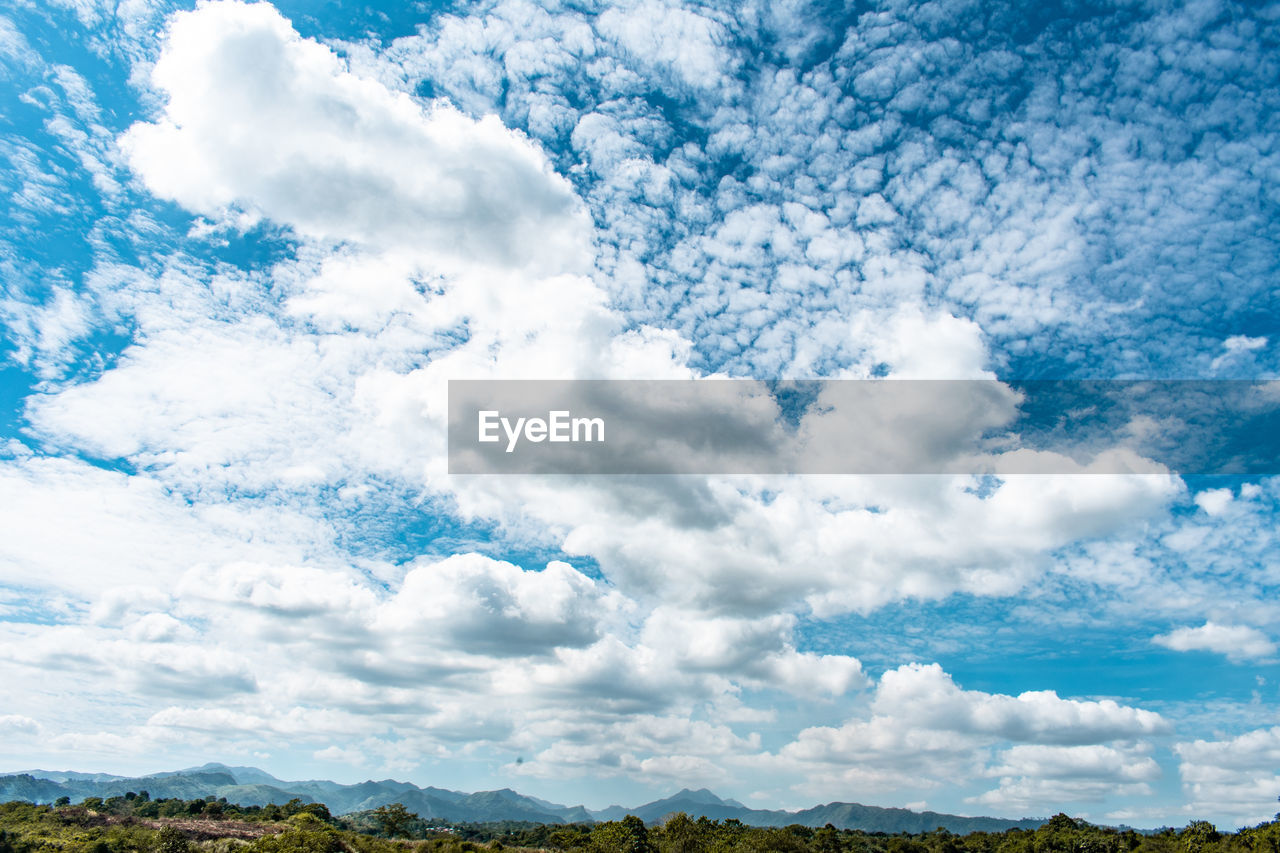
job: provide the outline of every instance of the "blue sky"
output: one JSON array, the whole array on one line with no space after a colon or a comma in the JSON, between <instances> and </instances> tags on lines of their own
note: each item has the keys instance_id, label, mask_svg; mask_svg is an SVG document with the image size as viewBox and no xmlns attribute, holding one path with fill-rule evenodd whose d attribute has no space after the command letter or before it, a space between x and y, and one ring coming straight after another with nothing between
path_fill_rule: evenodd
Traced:
<instances>
[{"instance_id":1,"label":"blue sky","mask_svg":"<svg viewBox=\"0 0 1280 853\"><path fill-rule=\"evenodd\" d=\"M758 807L796 807L835 800L1012 816L1068 812L1100 821L1156 826L1205 817L1230 826L1271 818L1280 789L1280 564L1275 533L1280 479L1031 475L983 485L968 477L620 478L448 477L443 446L448 378L1275 378L1280 254L1280 11L1272 4L858 4L499 3L390 6L56 2L11 4L0 18L3 368L0 372L0 676L10 687L0 714L4 765L129 773L219 761L256 764L282 777L395 778L467 790L502 787L598 808L704 785Z\"/></svg>"}]
</instances>

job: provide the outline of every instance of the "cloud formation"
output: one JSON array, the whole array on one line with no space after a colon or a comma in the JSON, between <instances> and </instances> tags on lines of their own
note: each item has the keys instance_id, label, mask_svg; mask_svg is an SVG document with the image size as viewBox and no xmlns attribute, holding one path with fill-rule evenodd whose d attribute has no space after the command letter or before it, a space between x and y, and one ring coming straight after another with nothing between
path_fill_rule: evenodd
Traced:
<instances>
[{"instance_id":1,"label":"cloud formation","mask_svg":"<svg viewBox=\"0 0 1280 853\"><path fill-rule=\"evenodd\" d=\"M1199 485L1164 476L1097 477L1083 457L1076 476L1006 478L698 478L583 480L449 478L444 474L443 385L450 378L777 376L906 377L1254 375L1277 367L1266 315L1278 239L1265 177L1275 165L1274 21L1238 4L1101 12L1092 19L952 2L837 12L826 6L623 3L604 11L507 1L346 28L330 13L292 23L269 4L204 3L161 22L143 8L16 9L0 33L19 129L0 148L13 227L3 239L1 311L18 380L0 469L3 674L19 702L2 720L12 758L100 761L104 770L162 755L175 765L264 754L307 775L314 759L430 776L433 783L501 787L512 775L564 800L699 782L722 785L765 771L779 801L928 795L934 807L1019 813L1206 810L1234 821L1269 816L1276 787L1260 712L1274 705L1276 482ZM1151 681L1084 685L1059 655L1018 661L1028 642L1052 642L1219 651L1259 678L1256 699L1227 691L1216 704ZM1156 785L1174 739L1187 800L1179 805ZM67 42L69 55L48 63L40 45ZM995 652L996 675L973 672Z\"/></svg>"},{"instance_id":2,"label":"cloud formation","mask_svg":"<svg viewBox=\"0 0 1280 853\"><path fill-rule=\"evenodd\" d=\"M393 247L505 266L535 266L555 272L573 270L587 226L569 185L552 171L537 146L506 128L495 116L473 121L443 102L427 106L350 73L329 48L300 36L271 5L228 2L207 5L172 17L164 49L150 76L167 101L160 121L136 124L120 141L131 166L153 193L217 220L242 215L241 226L265 217L292 227L303 237Z\"/></svg>"},{"instance_id":3,"label":"cloud formation","mask_svg":"<svg viewBox=\"0 0 1280 853\"><path fill-rule=\"evenodd\" d=\"M1224 625L1209 621L1198 627L1185 626L1153 638L1154 643L1176 651L1209 651L1224 655L1234 662L1268 657L1274 655L1277 647L1264 633L1255 628L1245 625Z\"/></svg>"},{"instance_id":4,"label":"cloud formation","mask_svg":"<svg viewBox=\"0 0 1280 853\"><path fill-rule=\"evenodd\" d=\"M1246 805L1271 794L1280 784L1280 773L1276 772L1280 756L1280 727L1251 730L1231 738L1178 743L1174 749L1180 760L1180 773L1184 788L1189 795L1188 812L1214 811L1231 815L1242 822L1254 819L1255 811Z\"/></svg>"},{"instance_id":5,"label":"cloud formation","mask_svg":"<svg viewBox=\"0 0 1280 853\"><path fill-rule=\"evenodd\" d=\"M1100 801L1114 795L1151 793L1145 782L1160 776L1145 739L1169 731L1169 723L1155 713L1109 701L1063 700L1051 691L1026 692L1016 696L963 690L937 665L909 664L884 673L878 682L866 718L850 720L839 726L806 728L770 760L769 765L805 775L804 790L816 792L838 786L865 794L881 788L921 790L943 786L957 778L1000 777L1000 786L969 800L1010 809L1042 808L1049 803ZM991 747L1013 744L995 753Z\"/></svg>"}]
</instances>

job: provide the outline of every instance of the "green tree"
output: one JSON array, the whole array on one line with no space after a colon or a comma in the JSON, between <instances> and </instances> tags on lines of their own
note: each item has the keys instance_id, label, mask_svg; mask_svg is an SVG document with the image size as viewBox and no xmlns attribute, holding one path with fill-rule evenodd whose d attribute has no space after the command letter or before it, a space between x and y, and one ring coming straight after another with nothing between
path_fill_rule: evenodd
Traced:
<instances>
[{"instance_id":1,"label":"green tree","mask_svg":"<svg viewBox=\"0 0 1280 853\"><path fill-rule=\"evenodd\" d=\"M816 853L839 853L842 849L839 832L831 823L827 823L825 826L815 832L811 846Z\"/></svg>"},{"instance_id":2,"label":"green tree","mask_svg":"<svg viewBox=\"0 0 1280 853\"><path fill-rule=\"evenodd\" d=\"M584 849L590 844L591 831L583 826L575 824L554 829L548 835L547 839L549 846L561 850Z\"/></svg>"},{"instance_id":3,"label":"green tree","mask_svg":"<svg viewBox=\"0 0 1280 853\"><path fill-rule=\"evenodd\" d=\"M591 849L600 853L656 853L649 837L648 829L640 818L634 815L628 815L620 821L611 821L597 825L593 830L591 836Z\"/></svg>"},{"instance_id":4,"label":"green tree","mask_svg":"<svg viewBox=\"0 0 1280 853\"><path fill-rule=\"evenodd\" d=\"M157 835L156 846L156 853L189 853L190 845L185 835L175 827L170 824L161 829Z\"/></svg>"},{"instance_id":5,"label":"green tree","mask_svg":"<svg viewBox=\"0 0 1280 853\"><path fill-rule=\"evenodd\" d=\"M384 835L393 838L407 835L409 825L419 818L417 814L409 812L403 804L398 802L381 806L373 811L373 817L378 823Z\"/></svg>"},{"instance_id":6,"label":"green tree","mask_svg":"<svg viewBox=\"0 0 1280 853\"><path fill-rule=\"evenodd\" d=\"M244 849L246 853L340 853L344 848L336 830L309 812L299 812L289 819L290 827L279 834L261 837Z\"/></svg>"},{"instance_id":7,"label":"green tree","mask_svg":"<svg viewBox=\"0 0 1280 853\"><path fill-rule=\"evenodd\" d=\"M700 826L696 823L684 812L678 812L670 817L654 835L657 849L662 853L697 853L705 847Z\"/></svg>"},{"instance_id":8,"label":"green tree","mask_svg":"<svg viewBox=\"0 0 1280 853\"><path fill-rule=\"evenodd\" d=\"M1203 853L1206 846L1215 844L1221 837L1212 823L1200 820L1192 822L1178 834L1181 848L1188 853Z\"/></svg>"},{"instance_id":9,"label":"green tree","mask_svg":"<svg viewBox=\"0 0 1280 853\"><path fill-rule=\"evenodd\" d=\"M742 836L736 848L745 853L807 853L808 848L806 842L791 829L750 827Z\"/></svg>"},{"instance_id":10,"label":"green tree","mask_svg":"<svg viewBox=\"0 0 1280 853\"><path fill-rule=\"evenodd\" d=\"M1240 834L1250 850L1254 853L1280 853L1280 817L1277 820L1261 824L1255 827L1243 830Z\"/></svg>"},{"instance_id":11,"label":"green tree","mask_svg":"<svg viewBox=\"0 0 1280 853\"><path fill-rule=\"evenodd\" d=\"M22 841L20 834L16 833L12 833L6 830L0 830L0 853L24 853L31 848Z\"/></svg>"}]
</instances>

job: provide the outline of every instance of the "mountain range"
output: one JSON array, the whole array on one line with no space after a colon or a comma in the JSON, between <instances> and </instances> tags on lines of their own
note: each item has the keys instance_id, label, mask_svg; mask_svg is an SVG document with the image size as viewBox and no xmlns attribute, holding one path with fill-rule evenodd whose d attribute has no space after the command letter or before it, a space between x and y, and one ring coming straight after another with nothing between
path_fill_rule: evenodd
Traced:
<instances>
[{"instance_id":1,"label":"mountain range","mask_svg":"<svg viewBox=\"0 0 1280 853\"><path fill-rule=\"evenodd\" d=\"M153 798L220 798L242 805L282 804L296 798L304 802L322 802L335 814L358 812L397 802L424 818L463 822L522 821L551 824L617 820L631 813L650 823L676 812L718 820L733 819L755 826L826 825L872 832L923 832L941 827L958 834L1014 828L1032 829L1045 822L1041 819L1012 820L988 817L973 817L835 802L796 811L751 809L737 801L723 799L708 790L682 790L672 796L634 807L615 805L602 810L556 804L507 789L468 793L389 780L344 784L325 780L283 781L259 769L211 763L198 767L137 777L65 771L28 770L0 776L0 802L19 800L48 804L65 795L75 803L87 797L112 797L145 790Z\"/></svg>"}]
</instances>

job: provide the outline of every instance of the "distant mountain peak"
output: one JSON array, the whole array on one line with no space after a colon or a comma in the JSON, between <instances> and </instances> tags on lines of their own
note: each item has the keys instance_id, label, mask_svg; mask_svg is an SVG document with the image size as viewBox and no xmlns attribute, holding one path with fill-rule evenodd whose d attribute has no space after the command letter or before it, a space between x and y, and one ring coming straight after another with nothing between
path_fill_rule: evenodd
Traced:
<instances>
[{"instance_id":1,"label":"distant mountain peak","mask_svg":"<svg viewBox=\"0 0 1280 853\"><path fill-rule=\"evenodd\" d=\"M187 774L220 773L230 775L238 784L245 785L257 784L276 785L282 784L282 780L270 774L255 767L245 766L232 766L219 762L208 762L200 766L187 768L175 772L152 774L154 776L160 777Z\"/></svg>"},{"instance_id":2,"label":"distant mountain peak","mask_svg":"<svg viewBox=\"0 0 1280 853\"><path fill-rule=\"evenodd\" d=\"M666 799L671 801L678 800L682 800L694 802L701 804L728 805L727 801L721 798L713 792L706 788L702 788L695 790L684 788L676 794Z\"/></svg>"}]
</instances>

